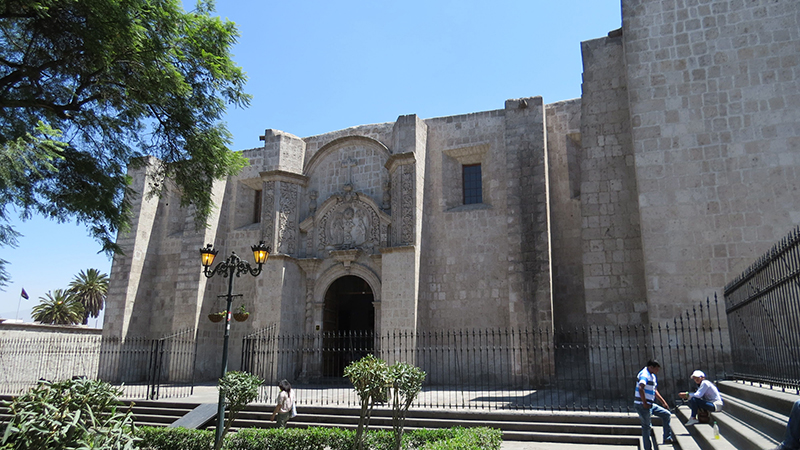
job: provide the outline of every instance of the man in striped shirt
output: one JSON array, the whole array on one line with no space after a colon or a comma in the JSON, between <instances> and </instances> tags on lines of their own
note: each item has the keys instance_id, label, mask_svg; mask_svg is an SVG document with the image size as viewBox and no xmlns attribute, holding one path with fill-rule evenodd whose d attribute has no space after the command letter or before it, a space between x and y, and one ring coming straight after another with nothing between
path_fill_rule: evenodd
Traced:
<instances>
[{"instance_id":1,"label":"man in striped shirt","mask_svg":"<svg viewBox=\"0 0 800 450\"><path fill-rule=\"evenodd\" d=\"M668 445L674 442L672 431L670 425L670 418L671 414L667 403L660 394L657 389L657 380L656 375L660 369L660 365L658 361L654 360L649 360L644 368L638 373L634 401L635 408L639 416L642 427L642 435L645 450L651 450L652 446L650 436L651 426L651 416L654 415L662 419L664 444ZM662 407L655 404L656 400L664 406Z\"/></svg>"}]
</instances>

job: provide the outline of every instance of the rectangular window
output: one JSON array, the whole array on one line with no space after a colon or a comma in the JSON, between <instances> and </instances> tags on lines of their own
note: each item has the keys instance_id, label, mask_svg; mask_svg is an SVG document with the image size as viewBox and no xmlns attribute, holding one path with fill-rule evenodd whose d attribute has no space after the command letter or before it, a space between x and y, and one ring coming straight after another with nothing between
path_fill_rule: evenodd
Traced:
<instances>
[{"instance_id":1,"label":"rectangular window","mask_svg":"<svg viewBox=\"0 0 800 450\"><path fill-rule=\"evenodd\" d=\"M261 221L262 201L262 190L255 190L253 210L254 211L253 218L253 223L258 223Z\"/></svg>"},{"instance_id":2,"label":"rectangular window","mask_svg":"<svg viewBox=\"0 0 800 450\"><path fill-rule=\"evenodd\" d=\"M474 164L470 165L462 165L463 189L463 204L478 204L483 203L482 196L482 189L481 168L481 164Z\"/></svg>"}]
</instances>

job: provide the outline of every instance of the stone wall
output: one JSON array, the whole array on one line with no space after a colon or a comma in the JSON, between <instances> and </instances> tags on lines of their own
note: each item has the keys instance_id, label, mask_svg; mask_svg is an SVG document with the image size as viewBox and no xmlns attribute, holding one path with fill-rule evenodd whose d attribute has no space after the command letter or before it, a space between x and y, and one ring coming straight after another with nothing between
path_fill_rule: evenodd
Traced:
<instances>
[{"instance_id":1,"label":"stone wall","mask_svg":"<svg viewBox=\"0 0 800 450\"><path fill-rule=\"evenodd\" d=\"M583 247L581 239L581 206L580 195L582 146L580 130L581 120L581 99L576 99L546 105L547 148L549 175L551 231L552 274L553 280L553 310L554 328L559 329L572 329L586 326L587 322L583 286Z\"/></svg>"},{"instance_id":2,"label":"stone wall","mask_svg":"<svg viewBox=\"0 0 800 450\"><path fill-rule=\"evenodd\" d=\"M668 320L690 305L722 291L724 285L800 221L800 125L800 3L795 0L755 1L733 0L623 0L623 34L635 158L636 180L638 186L650 321Z\"/></svg>"},{"instance_id":3,"label":"stone wall","mask_svg":"<svg viewBox=\"0 0 800 450\"><path fill-rule=\"evenodd\" d=\"M33 386L40 378L52 381L60 381L76 376L96 377L98 370L102 330L78 326L64 326L33 324L0 324L0 365L3 369L0 375L0 392L8 394L18 394Z\"/></svg>"},{"instance_id":4,"label":"stone wall","mask_svg":"<svg viewBox=\"0 0 800 450\"><path fill-rule=\"evenodd\" d=\"M623 54L622 39L618 36L593 40L582 43L583 64L584 68L581 105L581 143L582 147L580 192L585 306L589 325L635 325L647 323L647 308L642 266L642 252L633 151L629 125L628 96L622 62Z\"/></svg>"},{"instance_id":5,"label":"stone wall","mask_svg":"<svg viewBox=\"0 0 800 450\"><path fill-rule=\"evenodd\" d=\"M420 307L420 329L451 329L469 327L507 327L509 304L508 266L509 262L506 192L505 178L506 160L503 133L504 110L426 120L428 131L425 196L425 211L422 224ZM462 164L481 164L483 183L483 203L463 206L462 189Z\"/></svg>"},{"instance_id":6,"label":"stone wall","mask_svg":"<svg viewBox=\"0 0 800 450\"><path fill-rule=\"evenodd\" d=\"M553 325L551 279L550 216L549 206L548 163L546 152L545 125L545 109L541 97L506 100L505 105L504 136L506 157L504 174L507 186L507 205L508 241L509 325L516 328L551 329Z\"/></svg>"}]
</instances>

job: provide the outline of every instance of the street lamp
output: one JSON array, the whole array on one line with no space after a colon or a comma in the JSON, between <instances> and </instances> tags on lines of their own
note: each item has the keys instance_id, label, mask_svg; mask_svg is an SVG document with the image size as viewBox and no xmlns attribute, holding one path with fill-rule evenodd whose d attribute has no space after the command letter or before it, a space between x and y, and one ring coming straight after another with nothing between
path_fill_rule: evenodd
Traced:
<instances>
[{"instance_id":1,"label":"street lamp","mask_svg":"<svg viewBox=\"0 0 800 450\"><path fill-rule=\"evenodd\" d=\"M262 240L259 244L251 247L257 267L253 269L249 262L240 259L234 252L224 261L219 263L215 268L210 270L218 251L213 249L212 243L200 249L203 273L208 279L218 274L228 278L228 284L226 314L222 360L221 378L224 378L227 371L229 336L230 332L231 310L232 305L234 278L248 273L255 277L261 273L262 267L269 255L270 249ZM225 400L222 391L220 391L218 408L215 443L216 449L221 439L224 426L224 420Z\"/></svg>"}]
</instances>

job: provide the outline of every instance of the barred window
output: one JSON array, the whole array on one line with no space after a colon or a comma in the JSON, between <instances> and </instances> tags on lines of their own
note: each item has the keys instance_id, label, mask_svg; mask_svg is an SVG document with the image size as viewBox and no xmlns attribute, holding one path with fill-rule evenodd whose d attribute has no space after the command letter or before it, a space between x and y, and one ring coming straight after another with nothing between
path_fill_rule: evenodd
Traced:
<instances>
[{"instance_id":1,"label":"barred window","mask_svg":"<svg viewBox=\"0 0 800 450\"><path fill-rule=\"evenodd\" d=\"M470 165L462 165L463 189L463 204L478 204L483 203L482 194L481 164L474 164Z\"/></svg>"}]
</instances>

